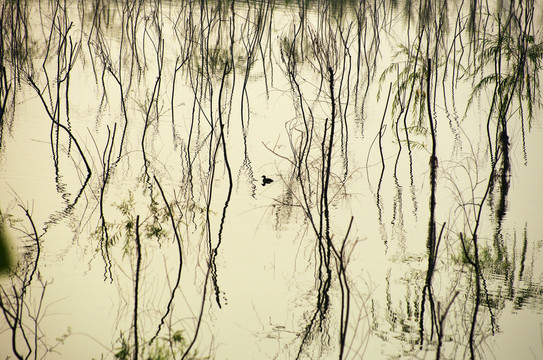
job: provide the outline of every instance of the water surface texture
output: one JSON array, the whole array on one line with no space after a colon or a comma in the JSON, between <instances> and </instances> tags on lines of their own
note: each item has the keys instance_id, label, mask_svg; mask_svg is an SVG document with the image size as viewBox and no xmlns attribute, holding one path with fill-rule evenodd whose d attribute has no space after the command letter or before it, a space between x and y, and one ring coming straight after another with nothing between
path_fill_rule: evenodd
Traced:
<instances>
[{"instance_id":1,"label":"water surface texture","mask_svg":"<svg viewBox=\"0 0 543 360\"><path fill-rule=\"evenodd\" d=\"M543 117L540 88L543 60L543 4L539 1L422 0L330 1L280 1L6 0L1 3L0 74L0 358L29 359L543 359Z\"/></svg>"}]
</instances>

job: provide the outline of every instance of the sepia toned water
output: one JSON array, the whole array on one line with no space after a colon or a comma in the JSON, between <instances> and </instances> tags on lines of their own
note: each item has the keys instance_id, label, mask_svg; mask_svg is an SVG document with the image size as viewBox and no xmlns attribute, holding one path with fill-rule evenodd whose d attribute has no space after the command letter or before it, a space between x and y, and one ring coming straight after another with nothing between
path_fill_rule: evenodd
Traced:
<instances>
[{"instance_id":1,"label":"sepia toned water","mask_svg":"<svg viewBox=\"0 0 543 360\"><path fill-rule=\"evenodd\" d=\"M0 205L4 237L13 253L14 265L1 275L0 357L4 358L299 359L537 359L543 357L542 219L543 131L539 89L543 46L538 3L457 1L287 2L28 1L2 4L2 129L0 147Z\"/></svg>"}]
</instances>

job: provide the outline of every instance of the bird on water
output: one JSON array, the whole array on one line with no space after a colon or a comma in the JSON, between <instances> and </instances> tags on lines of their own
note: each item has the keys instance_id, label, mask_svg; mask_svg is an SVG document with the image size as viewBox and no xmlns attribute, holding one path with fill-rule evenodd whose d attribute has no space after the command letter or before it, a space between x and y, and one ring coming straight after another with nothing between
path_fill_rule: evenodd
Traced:
<instances>
[{"instance_id":1,"label":"bird on water","mask_svg":"<svg viewBox=\"0 0 543 360\"><path fill-rule=\"evenodd\" d=\"M264 186L273 182L273 179L269 178L268 178L264 175L262 175L262 186Z\"/></svg>"}]
</instances>

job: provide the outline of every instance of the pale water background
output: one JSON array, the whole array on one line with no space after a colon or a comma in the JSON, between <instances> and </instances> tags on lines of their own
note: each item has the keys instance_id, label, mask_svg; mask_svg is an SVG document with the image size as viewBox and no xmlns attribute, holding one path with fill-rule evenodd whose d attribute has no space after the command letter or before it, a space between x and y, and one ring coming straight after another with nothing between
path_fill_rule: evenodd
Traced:
<instances>
[{"instance_id":1,"label":"pale water background","mask_svg":"<svg viewBox=\"0 0 543 360\"><path fill-rule=\"evenodd\" d=\"M412 181L403 121L398 128L403 147L395 170L398 147L395 124L399 108L391 115L398 74L407 64L405 55L394 56L403 45L416 47L418 16L406 17L402 2L347 3L334 9L329 2L286 3L260 2L44 2L26 2L28 57L18 65L4 54L10 90L3 119L0 160L0 206L12 244L19 254L18 274L27 274L36 262L38 268L26 293L14 293L21 283L14 275L1 277L3 304L23 303L21 319L28 347L19 329L14 339L21 354L41 358L116 358L125 339L127 357L134 357L134 312L137 251L134 227L129 236L125 226L140 217L141 259L138 290L138 348L140 358L178 358L195 338L193 358L234 359L348 358L353 359L470 358L469 336L476 292L474 271L462 258L460 235L474 229L474 216L485 193L491 168L486 125L495 85L487 86L466 111L470 95L481 76L470 77L469 33L454 28L455 21L467 28L469 7L459 1L448 2L449 33L438 44L456 54L457 67L439 65L432 106L437 138L436 224L438 233L444 226L431 285L438 318L444 317L442 347L437 355L438 342L426 299L423 342L420 346L421 301L428 267L429 167L431 141L425 109L421 127L412 131ZM507 114L511 167L504 219L497 220L498 184L484 202L478 232L483 284L475 331L475 357L485 359L537 359L543 357L542 271L543 221L543 131L538 103L529 129L525 99L522 125L517 97ZM319 259L318 242L304 209L319 219L322 155L325 120L332 117L327 65L334 71L336 129L328 191L331 239L338 250L345 239L345 277L349 290L349 319L342 318L342 273L334 255L329 256L331 273L330 302L322 328L315 327L303 343L309 321L318 309ZM313 144L304 162L309 180L300 185L292 168L306 135L303 117L314 120ZM67 132L54 126L28 76L36 83L50 109L60 98L60 120L76 138L92 172L87 184L85 163ZM14 357L9 315L5 310L0 325L0 357ZM158 183L171 207L182 250L182 276L174 292L180 262L177 243ZM542 44L541 14L536 3L531 43ZM479 9L486 34L496 34L496 16ZM22 207L28 209L40 237L39 262L30 224ZM490 123L495 149L497 120L493 116ZM106 223L111 243L105 243L101 215ZM68 57L71 40L74 66L68 71ZM263 174L275 180L265 187L260 183ZM340 341L341 323L347 327L344 345ZM158 338L148 345L166 313ZM182 331L183 342L172 341L175 331ZM416 124L412 104L407 122ZM399 67L380 79L393 62ZM424 93L426 80L412 92ZM391 98L387 108L387 91L392 82ZM5 14L16 9L5 2ZM120 80L126 111L121 105ZM223 78L224 68L235 64ZM230 197L228 169L232 177Z\"/></svg>"}]
</instances>

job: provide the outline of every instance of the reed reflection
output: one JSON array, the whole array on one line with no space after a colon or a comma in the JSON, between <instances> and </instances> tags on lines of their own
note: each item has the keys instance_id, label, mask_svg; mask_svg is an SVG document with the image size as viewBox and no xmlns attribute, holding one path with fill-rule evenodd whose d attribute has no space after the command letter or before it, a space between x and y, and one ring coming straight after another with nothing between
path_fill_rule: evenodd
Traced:
<instances>
[{"instance_id":1,"label":"reed reflection","mask_svg":"<svg viewBox=\"0 0 543 360\"><path fill-rule=\"evenodd\" d=\"M516 311L539 311L543 298L539 278L540 245L538 225L513 220L518 169L540 159L528 151L527 134L534 129L541 109L540 80L543 52L536 2L428 1L231 1L5 2L0 13L0 161L25 153L25 144L46 143L50 152L29 154L35 163L13 162L33 175L46 164L37 181L54 181L53 203L47 197L27 198L30 187L14 190L19 175L2 172L2 219L18 236L18 257L1 286L0 303L5 321L0 324L7 357L50 356L75 338L69 330L53 342L40 326L50 300L44 292L69 260L102 270L102 289L115 289L109 337L96 353L109 358L191 359L251 356L255 349L275 358L326 358L355 359L367 356L458 358L492 358L491 344L508 305ZM78 259L52 260L44 254L91 248ZM48 211L36 215L25 205L33 200ZM277 299L261 299L275 285ZM45 123L44 134L24 135ZM294 307L282 305L286 297L296 299ZM235 348L240 335L248 349ZM249 287L246 279L255 277L259 286ZM390 345L390 353L379 353L382 344ZM253 304L254 314L239 304Z\"/></svg>"}]
</instances>

